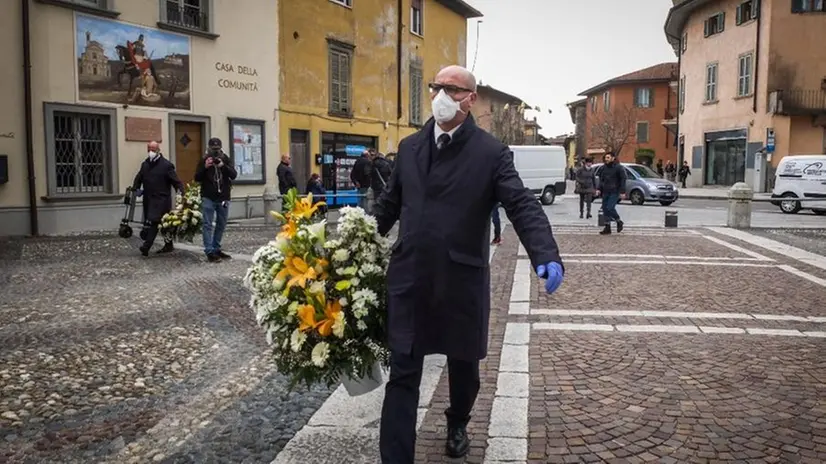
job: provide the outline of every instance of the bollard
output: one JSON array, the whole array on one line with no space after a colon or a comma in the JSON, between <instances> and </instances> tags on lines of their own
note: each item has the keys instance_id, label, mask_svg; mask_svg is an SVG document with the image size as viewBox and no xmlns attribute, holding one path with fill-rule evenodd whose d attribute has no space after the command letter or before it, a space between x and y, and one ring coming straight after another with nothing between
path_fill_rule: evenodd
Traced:
<instances>
[{"instance_id":1,"label":"bollard","mask_svg":"<svg viewBox=\"0 0 826 464\"><path fill-rule=\"evenodd\" d=\"M664 224L666 228L678 228L678 212L675 210L670 210L665 212L665 219Z\"/></svg>"},{"instance_id":2,"label":"bollard","mask_svg":"<svg viewBox=\"0 0 826 464\"><path fill-rule=\"evenodd\" d=\"M598 218L598 226L601 227L605 227L608 222L607 222L602 209L601 207L598 211L597 220Z\"/></svg>"},{"instance_id":3,"label":"bollard","mask_svg":"<svg viewBox=\"0 0 826 464\"><path fill-rule=\"evenodd\" d=\"M733 228L750 228L753 196L753 189L743 182L738 182L731 187L728 194L729 201L727 226Z\"/></svg>"},{"instance_id":4,"label":"bollard","mask_svg":"<svg viewBox=\"0 0 826 464\"><path fill-rule=\"evenodd\" d=\"M279 201L277 193L269 186L265 188L263 196L264 217L266 225L276 225L276 221L269 212L273 211L279 211L280 209Z\"/></svg>"}]
</instances>

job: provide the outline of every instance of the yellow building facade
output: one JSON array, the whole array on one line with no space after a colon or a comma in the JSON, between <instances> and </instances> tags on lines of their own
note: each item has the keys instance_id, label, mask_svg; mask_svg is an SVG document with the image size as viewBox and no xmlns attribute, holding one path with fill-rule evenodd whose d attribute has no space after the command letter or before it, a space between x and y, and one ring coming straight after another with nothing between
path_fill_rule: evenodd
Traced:
<instances>
[{"instance_id":1,"label":"yellow building facade","mask_svg":"<svg viewBox=\"0 0 826 464\"><path fill-rule=\"evenodd\" d=\"M123 195L146 156L147 141L159 140L162 153L175 164L182 181L190 181L211 137L219 137L240 172L233 189L230 217L246 217L254 211L263 215L262 191L275 177L279 147L277 142L278 62L278 0L244 0L244 9L229 0L11 0L4 2L4 15L0 16L0 36L8 63L0 72L0 94L5 108L0 114L0 175L5 170L7 179L0 179L0 235L58 234L75 231L116 230L124 211ZM22 40L27 23L29 41ZM28 64L24 59L26 48L30 51ZM250 197L258 197L257 204L245 200Z\"/></svg>"},{"instance_id":2,"label":"yellow building facade","mask_svg":"<svg viewBox=\"0 0 826 464\"><path fill-rule=\"evenodd\" d=\"M279 133L281 154L291 154L293 170L302 192L309 174L320 173L328 192L349 190L349 168L364 148L375 148L385 153L396 152L400 140L416 131L431 116L427 85L441 68L454 64L465 65L467 19L482 16L462 0L313 0L298 2L281 2L279 9L280 34L279 45L280 82Z\"/></svg>"}]
</instances>

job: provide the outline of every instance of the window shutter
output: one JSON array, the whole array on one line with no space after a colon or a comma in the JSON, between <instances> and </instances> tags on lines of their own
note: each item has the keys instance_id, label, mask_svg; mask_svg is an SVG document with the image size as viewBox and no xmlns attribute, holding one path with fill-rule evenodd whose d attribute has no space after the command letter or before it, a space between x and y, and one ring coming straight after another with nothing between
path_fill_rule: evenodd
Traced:
<instances>
[{"instance_id":1,"label":"window shutter","mask_svg":"<svg viewBox=\"0 0 826 464\"><path fill-rule=\"evenodd\" d=\"M803 1L805 0L792 0L791 5L791 12L794 13L799 13L803 12Z\"/></svg>"},{"instance_id":2,"label":"window shutter","mask_svg":"<svg viewBox=\"0 0 826 464\"><path fill-rule=\"evenodd\" d=\"M351 98L350 91L351 87L350 84L351 80L350 69L350 55L345 53L341 53L339 58L340 62L340 76L339 80L340 84L340 91L341 111L349 114L351 111Z\"/></svg>"},{"instance_id":3,"label":"window shutter","mask_svg":"<svg viewBox=\"0 0 826 464\"><path fill-rule=\"evenodd\" d=\"M718 24L719 28L718 32L723 32L725 29L725 12L723 12L719 14Z\"/></svg>"},{"instance_id":4,"label":"window shutter","mask_svg":"<svg viewBox=\"0 0 826 464\"><path fill-rule=\"evenodd\" d=\"M648 106L652 108L655 106L654 99L655 95L655 91L654 88L649 88L649 99Z\"/></svg>"},{"instance_id":5,"label":"window shutter","mask_svg":"<svg viewBox=\"0 0 826 464\"><path fill-rule=\"evenodd\" d=\"M743 16L743 4L741 4L737 6L736 11L736 25L741 25L743 22L742 18Z\"/></svg>"},{"instance_id":6,"label":"window shutter","mask_svg":"<svg viewBox=\"0 0 826 464\"><path fill-rule=\"evenodd\" d=\"M329 53L330 59L330 111L340 111L341 107L341 93L340 70L340 65L339 54L336 52L331 50Z\"/></svg>"},{"instance_id":7,"label":"window shutter","mask_svg":"<svg viewBox=\"0 0 826 464\"><path fill-rule=\"evenodd\" d=\"M709 37L709 32L710 28L709 21L707 18L704 22L704 37Z\"/></svg>"},{"instance_id":8,"label":"window shutter","mask_svg":"<svg viewBox=\"0 0 826 464\"><path fill-rule=\"evenodd\" d=\"M760 13L760 6L761 0L752 0L751 8L752 18L753 19L757 19Z\"/></svg>"}]
</instances>

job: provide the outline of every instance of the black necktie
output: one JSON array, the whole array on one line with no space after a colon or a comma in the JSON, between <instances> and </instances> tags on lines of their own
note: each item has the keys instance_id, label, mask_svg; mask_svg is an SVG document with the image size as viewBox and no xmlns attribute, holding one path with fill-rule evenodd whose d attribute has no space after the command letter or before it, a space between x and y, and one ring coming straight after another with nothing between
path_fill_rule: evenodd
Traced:
<instances>
[{"instance_id":1,"label":"black necktie","mask_svg":"<svg viewBox=\"0 0 826 464\"><path fill-rule=\"evenodd\" d=\"M450 143L451 137L450 135L446 133L442 133L442 134L438 136L436 144L438 150L442 150L443 149Z\"/></svg>"}]
</instances>

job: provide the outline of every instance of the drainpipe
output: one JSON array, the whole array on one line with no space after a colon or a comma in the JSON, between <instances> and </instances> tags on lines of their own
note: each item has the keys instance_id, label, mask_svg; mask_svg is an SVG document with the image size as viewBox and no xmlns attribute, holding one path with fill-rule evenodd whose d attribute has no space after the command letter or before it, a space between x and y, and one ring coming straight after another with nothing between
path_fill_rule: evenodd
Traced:
<instances>
[{"instance_id":1,"label":"drainpipe","mask_svg":"<svg viewBox=\"0 0 826 464\"><path fill-rule=\"evenodd\" d=\"M397 122L401 119L403 114L402 105L402 60L403 54L402 50L403 24L403 11L404 7L403 0L397 0L397 49Z\"/></svg>"},{"instance_id":2,"label":"drainpipe","mask_svg":"<svg viewBox=\"0 0 826 464\"><path fill-rule=\"evenodd\" d=\"M33 147L33 139L31 75L30 19L29 0L21 0L22 8L23 62L24 77L25 127L26 147L30 216L30 236L39 236L38 214L36 194L36 186L35 169Z\"/></svg>"},{"instance_id":3,"label":"drainpipe","mask_svg":"<svg viewBox=\"0 0 826 464\"><path fill-rule=\"evenodd\" d=\"M761 31L762 6L761 0L755 0L757 3L756 34L755 45L753 79L753 112L757 114L758 94L757 90L758 80L759 59L760 53Z\"/></svg>"}]
</instances>

